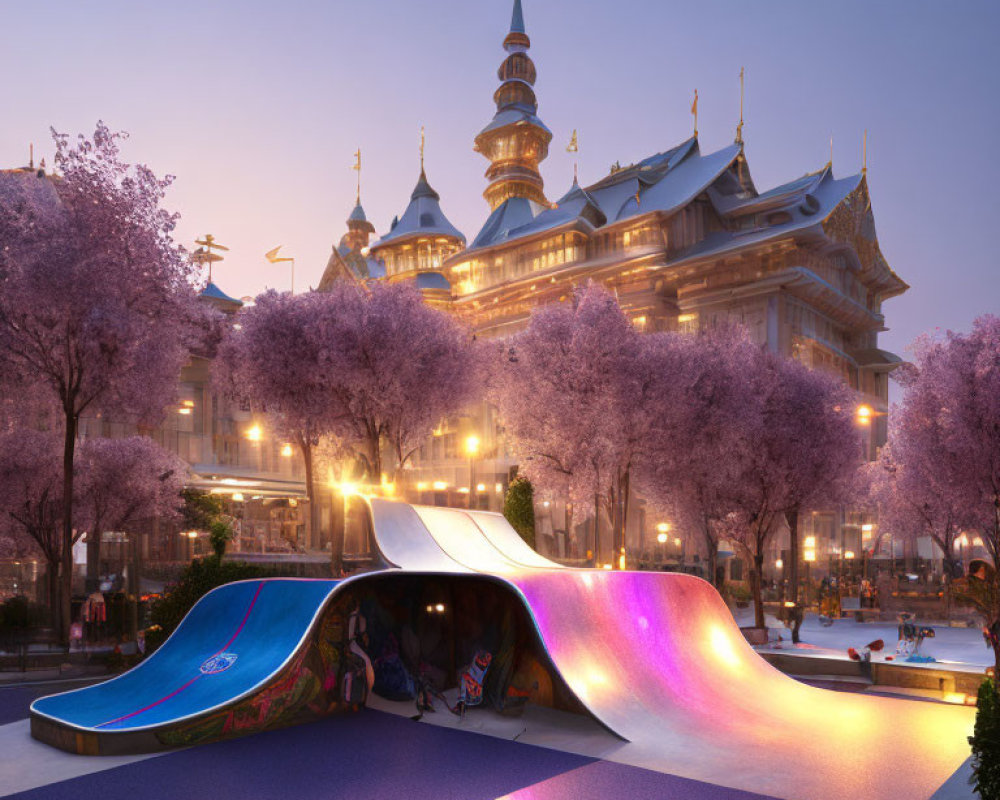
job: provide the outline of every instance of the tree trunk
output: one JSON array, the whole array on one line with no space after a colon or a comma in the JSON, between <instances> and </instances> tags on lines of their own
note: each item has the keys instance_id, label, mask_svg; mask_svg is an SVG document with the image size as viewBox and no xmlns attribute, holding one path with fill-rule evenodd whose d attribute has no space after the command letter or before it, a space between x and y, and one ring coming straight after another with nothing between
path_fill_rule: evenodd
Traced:
<instances>
[{"instance_id":1,"label":"tree trunk","mask_svg":"<svg viewBox=\"0 0 1000 800\"><path fill-rule=\"evenodd\" d=\"M63 467L63 511L61 564L59 583L61 596L59 600L59 625L58 629L60 645L68 651L70 638L73 554L72 553L73 537L72 513L73 509L74 474L73 466L78 420L76 413L67 406L66 410Z\"/></svg>"},{"instance_id":2,"label":"tree trunk","mask_svg":"<svg viewBox=\"0 0 1000 800\"><path fill-rule=\"evenodd\" d=\"M751 591L754 605L755 623L755 627L760 628L765 628L765 622L762 595L762 580L764 556L763 553L753 553L753 566L750 572L750 577Z\"/></svg>"},{"instance_id":3,"label":"tree trunk","mask_svg":"<svg viewBox=\"0 0 1000 800\"><path fill-rule=\"evenodd\" d=\"M712 535L707 521L702 531L704 536L706 546L708 567L709 572L708 579L712 586L718 590L722 590L717 579L718 563L718 543Z\"/></svg>"},{"instance_id":4,"label":"tree trunk","mask_svg":"<svg viewBox=\"0 0 1000 800\"><path fill-rule=\"evenodd\" d=\"M98 531L89 531L87 534L87 543L86 551L87 557L85 590L88 594L99 589L101 573L100 563L101 553L101 533Z\"/></svg>"},{"instance_id":5,"label":"tree trunk","mask_svg":"<svg viewBox=\"0 0 1000 800\"><path fill-rule=\"evenodd\" d=\"M47 562L46 588L50 612L50 625L54 633L59 631L60 605L59 577L60 561L58 558L53 559L49 558Z\"/></svg>"},{"instance_id":6,"label":"tree trunk","mask_svg":"<svg viewBox=\"0 0 1000 800\"><path fill-rule=\"evenodd\" d=\"M592 554L590 560L591 567L596 567L599 561L599 539L600 517L600 499L599 495L595 493L594 508L594 521L593 544Z\"/></svg>"},{"instance_id":7,"label":"tree trunk","mask_svg":"<svg viewBox=\"0 0 1000 800\"><path fill-rule=\"evenodd\" d=\"M789 578L788 595L788 600L798 605L799 593L798 577L800 556L799 529L799 510L797 506L786 514L789 528L789 548L787 569ZM800 631L804 615L793 609L792 620L792 641L797 644L800 640Z\"/></svg>"},{"instance_id":8,"label":"tree trunk","mask_svg":"<svg viewBox=\"0 0 1000 800\"><path fill-rule=\"evenodd\" d=\"M300 436L298 442L303 459L305 475L305 482L309 509L306 521L305 546L309 548L318 549L320 545L320 534L318 522L318 505L315 492L314 482L312 445L306 438Z\"/></svg>"}]
</instances>

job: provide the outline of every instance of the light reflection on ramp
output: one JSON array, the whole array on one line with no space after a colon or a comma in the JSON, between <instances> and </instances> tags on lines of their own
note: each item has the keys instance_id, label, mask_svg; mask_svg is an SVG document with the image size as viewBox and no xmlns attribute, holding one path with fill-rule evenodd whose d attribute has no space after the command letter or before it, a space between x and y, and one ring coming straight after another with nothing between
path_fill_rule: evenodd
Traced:
<instances>
[{"instance_id":1,"label":"light reflection on ramp","mask_svg":"<svg viewBox=\"0 0 1000 800\"><path fill-rule=\"evenodd\" d=\"M552 661L571 689L595 717L630 742L622 751L628 761L671 773L784 798L928 798L967 759L974 712L968 708L828 691L802 684L780 673L750 649L720 597L708 583L685 574L521 567L515 555L500 553L498 537L486 537L460 510L422 512L413 537L427 536L464 567L504 579L523 595ZM476 527L484 541L474 541Z\"/></svg>"}]
</instances>

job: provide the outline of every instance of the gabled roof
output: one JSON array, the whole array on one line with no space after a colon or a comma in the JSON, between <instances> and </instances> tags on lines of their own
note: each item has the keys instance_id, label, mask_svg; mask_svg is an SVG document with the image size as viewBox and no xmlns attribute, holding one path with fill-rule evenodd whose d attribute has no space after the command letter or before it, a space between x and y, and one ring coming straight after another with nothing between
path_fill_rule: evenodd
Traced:
<instances>
[{"instance_id":1,"label":"gabled roof","mask_svg":"<svg viewBox=\"0 0 1000 800\"><path fill-rule=\"evenodd\" d=\"M741 152L741 145L734 144L706 156L701 155L696 138L692 137L676 147L653 155L631 166L617 170L586 189L576 185L550 210L522 198L510 198L493 211L469 249L486 247L537 233L576 219L582 219L594 228L653 211L671 212L685 205L713 184L721 174L727 170Z\"/></svg>"},{"instance_id":2,"label":"gabled roof","mask_svg":"<svg viewBox=\"0 0 1000 800\"><path fill-rule=\"evenodd\" d=\"M822 222L860 185L862 178L861 174L835 180L831 169L827 168L766 193L772 197L787 194L793 202L775 207L788 214L788 220L784 223L757 227L746 230L715 232L682 253L671 265L708 256L712 256L794 234L802 234L814 228L817 234L822 234ZM794 185L809 188L808 192L786 192L786 188ZM750 200L748 204L759 204L764 194Z\"/></svg>"},{"instance_id":3,"label":"gabled roof","mask_svg":"<svg viewBox=\"0 0 1000 800\"><path fill-rule=\"evenodd\" d=\"M512 237L513 232L531 223L538 214L544 209L542 205L523 197L511 197L498 206L489 216L469 249L471 250L492 245Z\"/></svg>"},{"instance_id":4,"label":"gabled roof","mask_svg":"<svg viewBox=\"0 0 1000 800\"><path fill-rule=\"evenodd\" d=\"M452 237L465 242L465 238L450 222L445 216L440 207L439 196L429 184L425 174L422 170L417 183L411 195L410 202L403 214L389 232L371 246L373 250L414 237L432 235Z\"/></svg>"},{"instance_id":5,"label":"gabled roof","mask_svg":"<svg viewBox=\"0 0 1000 800\"><path fill-rule=\"evenodd\" d=\"M199 296L207 300L225 304L232 304L238 307L243 305L242 301L232 297L223 292L214 282L209 282Z\"/></svg>"},{"instance_id":6,"label":"gabled roof","mask_svg":"<svg viewBox=\"0 0 1000 800\"><path fill-rule=\"evenodd\" d=\"M469 250L501 243L509 239L515 239L553 229L577 220L585 222L588 227L595 228L604 224L607 219L600 207L591 195L575 181L569 191L551 208L546 208L523 198L511 198L496 209L472 244Z\"/></svg>"}]
</instances>

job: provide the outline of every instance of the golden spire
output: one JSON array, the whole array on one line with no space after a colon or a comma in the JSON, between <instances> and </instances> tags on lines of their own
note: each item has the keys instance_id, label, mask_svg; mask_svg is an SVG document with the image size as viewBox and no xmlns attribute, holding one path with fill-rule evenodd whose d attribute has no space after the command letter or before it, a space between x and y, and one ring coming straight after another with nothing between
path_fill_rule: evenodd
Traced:
<instances>
[{"instance_id":1,"label":"golden spire","mask_svg":"<svg viewBox=\"0 0 1000 800\"><path fill-rule=\"evenodd\" d=\"M862 175L867 175L867 129L865 129L863 136L863 158Z\"/></svg>"},{"instance_id":2,"label":"golden spire","mask_svg":"<svg viewBox=\"0 0 1000 800\"><path fill-rule=\"evenodd\" d=\"M359 147L355 154L356 159L352 169L357 171L357 184L356 205L360 205L360 195L361 173L361 151Z\"/></svg>"},{"instance_id":3,"label":"golden spire","mask_svg":"<svg viewBox=\"0 0 1000 800\"><path fill-rule=\"evenodd\" d=\"M698 90L695 88L693 102L691 108L691 112L694 118L694 136L698 137Z\"/></svg>"},{"instance_id":4,"label":"golden spire","mask_svg":"<svg viewBox=\"0 0 1000 800\"><path fill-rule=\"evenodd\" d=\"M424 161L425 139L425 131L424 126L421 126L420 133L420 164L421 174L425 173L424 172Z\"/></svg>"},{"instance_id":5,"label":"golden spire","mask_svg":"<svg viewBox=\"0 0 1000 800\"><path fill-rule=\"evenodd\" d=\"M742 130L744 123L743 114L744 116L744 68L742 66L739 74L740 84L740 113L739 120L736 131L736 137L735 142L738 144L743 144Z\"/></svg>"},{"instance_id":6,"label":"golden spire","mask_svg":"<svg viewBox=\"0 0 1000 800\"><path fill-rule=\"evenodd\" d=\"M566 148L567 152L578 154L579 150L577 129L573 129L570 141ZM578 182L578 162L577 158L574 158L574 183Z\"/></svg>"},{"instance_id":7,"label":"golden spire","mask_svg":"<svg viewBox=\"0 0 1000 800\"><path fill-rule=\"evenodd\" d=\"M828 166L832 167L833 163L834 145L834 138L831 133L829 143L829 157Z\"/></svg>"}]
</instances>

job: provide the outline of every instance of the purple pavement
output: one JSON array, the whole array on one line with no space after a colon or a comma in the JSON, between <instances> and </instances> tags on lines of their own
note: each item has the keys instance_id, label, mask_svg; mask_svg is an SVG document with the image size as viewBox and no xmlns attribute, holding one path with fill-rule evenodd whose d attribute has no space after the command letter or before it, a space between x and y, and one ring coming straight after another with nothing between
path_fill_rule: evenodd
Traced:
<instances>
[{"instance_id":1,"label":"purple pavement","mask_svg":"<svg viewBox=\"0 0 1000 800\"><path fill-rule=\"evenodd\" d=\"M328 800L332 798L385 798L389 800L491 800L507 796L520 800L553 800L557 798L626 797L634 800L765 800L763 795L731 790L656 772L471 733L416 723L401 717L368 709L359 713L333 717L314 723L189 749L8 796L34 800L78 800L86 797L170 800L180 797L210 797L214 800L293 797L297 800Z\"/></svg>"}]
</instances>

